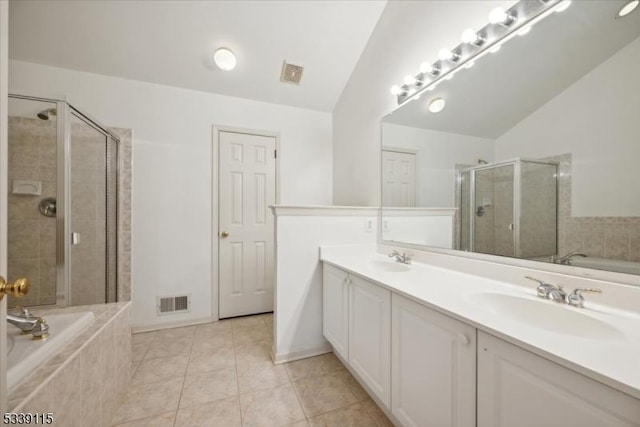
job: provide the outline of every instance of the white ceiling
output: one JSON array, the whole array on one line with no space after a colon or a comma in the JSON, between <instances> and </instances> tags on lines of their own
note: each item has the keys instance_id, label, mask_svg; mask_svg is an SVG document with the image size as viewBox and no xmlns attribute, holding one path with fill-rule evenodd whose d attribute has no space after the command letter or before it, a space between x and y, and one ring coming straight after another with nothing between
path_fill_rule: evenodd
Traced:
<instances>
[{"instance_id":1,"label":"white ceiling","mask_svg":"<svg viewBox=\"0 0 640 427\"><path fill-rule=\"evenodd\" d=\"M153 1L146 0L114 1L34 1L22 0L10 2L10 58L24 61L186 88L323 111L332 111L358 60L385 6L387 1ZM237 56L238 64L235 70L224 72L213 65L212 56L214 50L222 46L232 49ZM279 82L283 60L303 66L304 70L300 86Z\"/></svg>"},{"instance_id":2,"label":"white ceiling","mask_svg":"<svg viewBox=\"0 0 640 427\"><path fill-rule=\"evenodd\" d=\"M407 126L494 139L500 136L632 41L640 36L640 10L622 19L614 19L617 12L627 0L576 1L564 12L553 14L533 27L530 33L522 37L516 37L505 44L499 52L482 57L471 69L459 71L452 80L439 83L435 90L423 93L419 100L410 101L385 118L385 122ZM445 109L436 115L428 112L428 102L440 96L447 101Z\"/></svg>"}]
</instances>

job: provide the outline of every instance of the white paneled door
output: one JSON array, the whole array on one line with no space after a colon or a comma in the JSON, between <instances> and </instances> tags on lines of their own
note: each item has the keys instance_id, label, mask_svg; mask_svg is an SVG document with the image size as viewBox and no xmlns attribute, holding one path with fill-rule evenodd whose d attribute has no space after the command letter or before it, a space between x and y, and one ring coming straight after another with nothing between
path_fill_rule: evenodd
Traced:
<instances>
[{"instance_id":1,"label":"white paneled door","mask_svg":"<svg viewBox=\"0 0 640 427\"><path fill-rule=\"evenodd\" d=\"M219 312L219 318L224 318L273 311L274 253L274 221L273 214L269 206L275 204L276 141L275 137L220 131L219 136Z\"/></svg>"},{"instance_id":2,"label":"white paneled door","mask_svg":"<svg viewBox=\"0 0 640 427\"><path fill-rule=\"evenodd\" d=\"M382 150L382 157L383 181L383 206L388 207L414 207L416 202L416 155L412 153L401 152L388 150Z\"/></svg>"}]
</instances>

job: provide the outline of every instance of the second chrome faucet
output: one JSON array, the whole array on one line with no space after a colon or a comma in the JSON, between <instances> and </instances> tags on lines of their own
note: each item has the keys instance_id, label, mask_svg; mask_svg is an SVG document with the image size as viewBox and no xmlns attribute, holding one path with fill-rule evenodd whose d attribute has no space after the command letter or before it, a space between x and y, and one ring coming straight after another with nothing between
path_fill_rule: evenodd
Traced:
<instances>
[{"instance_id":1,"label":"second chrome faucet","mask_svg":"<svg viewBox=\"0 0 640 427\"><path fill-rule=\"evenodd\" d=\"M582 308L584 308L584 302L585 300L582 294L587 292L592 293L602 293L602 290L598 288L575 288L569 295L565 292L562 285L555 286L544 281L530 276L525 276L525 278L538 282L539 284L536 291L538 297L551 300L558 303L565 303L571 306Z\"/></svg>"}]
</instances>

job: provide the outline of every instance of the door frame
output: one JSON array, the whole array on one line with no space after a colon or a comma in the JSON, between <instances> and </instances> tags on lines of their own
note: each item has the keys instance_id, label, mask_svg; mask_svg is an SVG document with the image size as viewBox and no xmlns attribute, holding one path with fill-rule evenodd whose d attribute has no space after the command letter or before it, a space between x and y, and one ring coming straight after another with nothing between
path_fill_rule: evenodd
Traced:
<instances>
[{"instance_id":1,"label":"door frame","mask_svg":"<svg viewBox=\"0 0 640 427\"><path fill-rule=\"evenodd\" d=\"M6 278L7 268L7 214L8 192L8 145L7 141L8 135L8 22L8 1L0 0L0 237L0 275ZM3 298L0 302L0 346L1 350L0 355L0 412L4 414L7 410L7 396L8 392L6 380L6 368L7 356L5 351L6 347L6 331L7 327L6 316L7 298Z\"/></svg>"},{"instance_id":2,"label":"door frame","mask_svg":"<svg viewBox=\"0 0 640 427\"><path fill-rule=\"evenodd\" d=\"M414 207L417 207L418 203L418 197L420 193L420 181L418 176L418 172L420 169L419 158L420 152L418 149L410 148L387 146L381 146L381 152L393 152L412 155L414 156L414 194ZM381 163L381 167L384 168L383 154L381 153L380 159ZM384 187L384 181L381 186ZM381 169L382 174L383 169Z\"/></svg>"},{"instance_id":3,"label":"door frame","mask_svg":"<svg viewBox=\"0 0 640 427\"><path fill-rule=\"evenodd\" d=\"M280 144L280 132L226 126L214 124L212 128L213 133L212 138L212 202L211 207L212 217L211 228L212 250L212 267L211 271L212 287L212 310L211 321L219 321L219 241L218 237L219 233L219 173L220 167L219 146L220 132L236 133L275 138L275 148L277 154L275 160L275 202L277 206L280 202L280 161L281 157ZM274 301L275 299L275 284L276 266L274 263ZM274 240L275 238L275 223L274 225Z\"/></svg>"}]
</instances>

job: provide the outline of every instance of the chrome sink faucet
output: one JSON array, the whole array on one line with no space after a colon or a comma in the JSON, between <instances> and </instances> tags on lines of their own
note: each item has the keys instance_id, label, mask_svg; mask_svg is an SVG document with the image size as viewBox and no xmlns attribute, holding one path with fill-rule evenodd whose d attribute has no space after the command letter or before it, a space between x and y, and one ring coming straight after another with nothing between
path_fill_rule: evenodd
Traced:
<instances>
[{"instance_id":1,"label":"chrome sink faucet","mask_svg":"<svg viewBox=\"0 0 640 427\"><path fill-rule=\"evenodd\" d=\"M525 276L525 278L535 281L539 283L538 287L536 288L537 296L541 298L548 299L558 303L565 303L567 295L563 288L562 284L557 286L547 283L542 280L529 276Z\"/></svg>"},{"instance_id":2,"label":"chrome sink faucet","mask_svg":"<svg viewBox=\"0 0 640 427\"><path fill-rule=\"evenodd\" d=\"M565 265L572 265L572 258L577 257L586 257L588 256L584 253L577 251L573 251L561 257L558 257L554 255L551 256L550 260L553 264L554 263Z\"/></svg>"},{"instance_id":3,"label":"chrome sink faucet","mask_svg":"<svg viewBox=\"0 0 640 427\"><path fill-rule=\"evenodd\" d=\"M568 304L575 307L584 308L584 303L585 299L582 295L583 292L594 293L602 293L602 290L598 288L577 288L571 292L566 298L567 305Z\"/></svg>"},{"instance_id":4,"label":"chrome sink faucet","mask_svg":"<svg viewBox=\"0 0 640 427\"><path fill-rule=\"evenodd\" d=\"M399 251L394 250L387 256L391 258L395 257L396 262L402 263L405 264L411 264L412 260L412 258L411 260L412 254L403 253L397 252Z\"/></svg>"}]
</instances>

